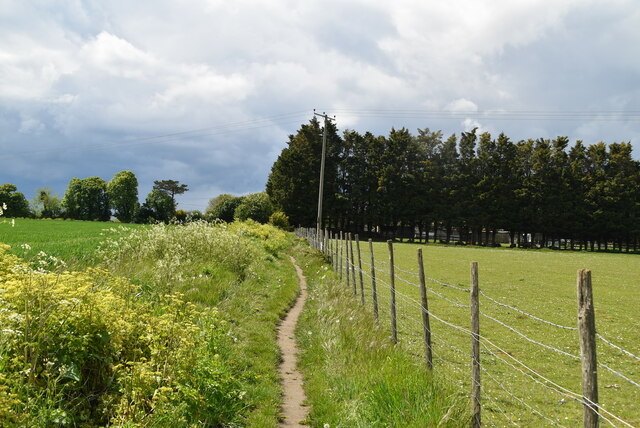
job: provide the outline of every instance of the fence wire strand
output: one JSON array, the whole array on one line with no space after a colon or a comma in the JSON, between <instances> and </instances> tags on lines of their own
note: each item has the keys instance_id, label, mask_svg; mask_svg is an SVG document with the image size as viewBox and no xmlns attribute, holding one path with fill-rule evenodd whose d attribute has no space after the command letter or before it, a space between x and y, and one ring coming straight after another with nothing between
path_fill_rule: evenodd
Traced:
<instances>
[{"instance_id":1,"label":"fence wire strand","mask_svg":"<svg viewBox=\"0 0 640 428\"><path fill-rule=\"evenodd\" d=\"M581 394L570 390L545 377L484 336L478 335L481 345L487 354L539 385L553 392L576 401L598 413L600 418L609 424L615 426L614 420L628 427L633 427L629 423L608 411L597 403L592 402ZM397 322L399 328L399 340L408 346L407 350L413 354L412 347L421 344L421 323L417 319L401 310ZM356 266L356 261L351 259L347 252L342 258L338 248L347 241L334 240L335 245L325 244L324 240L316 241L315 234L302 234L311 242L313 247L319 249L344 263L346 269L356 270L372 281L372 276L364 269ZM464 351L452 344L441 335L431 332L433 353L437 358L437 364L445 364L464 377L464 373L460 365L470 367L470 361L461 363L442 354L442 348L433 345L444 345L456 354L467 355ZM396 289L395 293L399 303L403 302L409 308L413 308L425 313L440 323L466 336L475 336L470 330L445 320L423 307L422 303ZM563 426L547 416L513 393L484 367L480 366L482 372L509 397L527 408L534 414L557 426ZM579 356L567 352L535 340L504 322L482 312L482 316L508 329L529 342L573 359L580 360ZM576 332L577 328L555 323L536 316L509 304L498 301L480 290L479 294L488 300L502 307L509 309L534 320L558 328ZM390 296L390 283L376 275L376 282L379 286L377 292L379 300L384 300L385 296ZM640 360L637 355L613 343L596 332L597 337L606 344L616 349L629 357ZM484 387L484 394L507 420L513 425L517 425L487 392ZM640 387L638 383L603 363L597 364L632 384ZM466 292L471 290L424 276L426 279L442 286ZM428 288L429 292L458 307L471 307L454 301ZM415 277L420 277L417 273L393 265L394 270ZM395 278L415 288L421 287L396 273ZM373 265L375 271L390 277L390 272ZM389 263L382 260L376 260L376 264L389 267ZM360 261L369 268L373 267L363 257ZM386 305L379 303L379 309L383 310ZM493 420L488 421L495 426ZM504 357L494 351L500 352ZM353 281L358 281L354 276Z\"/></svg>"}]
</instances>

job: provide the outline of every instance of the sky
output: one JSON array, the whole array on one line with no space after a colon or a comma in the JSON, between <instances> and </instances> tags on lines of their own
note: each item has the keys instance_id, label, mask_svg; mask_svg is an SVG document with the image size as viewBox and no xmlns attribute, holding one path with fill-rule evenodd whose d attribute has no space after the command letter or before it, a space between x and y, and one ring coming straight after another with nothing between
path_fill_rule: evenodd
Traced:
<instances>
[{"instance_id":1,"label":"sky","mask_svg":"<svg viewBox=\"0 0 640 428\"><path fill-rule=\"evenodd\" d=\"M49 187L62 196L71 177L99 176L108 182L118 170L132 170L138 177L140 197L143 201L155 180L172 179L188 184L190 190L177 198L179 208L204 210L209 199L221 193L242 194L263 191L271 166L288 141L288 136L313 117L313 109L335 116L338 128L385 135L393 128L442 130L445 136L477 127L494 135L504 131L513 141L564 136L587 143L631 141L636 159L640 154L640 4L635 0L450 0L405 0L385 1L344 0L304 1L282 0L135 0L88 1L75 0L0 0L0 183L12 183L31 200L38 188Z\"/></svg>"}]
</instances>

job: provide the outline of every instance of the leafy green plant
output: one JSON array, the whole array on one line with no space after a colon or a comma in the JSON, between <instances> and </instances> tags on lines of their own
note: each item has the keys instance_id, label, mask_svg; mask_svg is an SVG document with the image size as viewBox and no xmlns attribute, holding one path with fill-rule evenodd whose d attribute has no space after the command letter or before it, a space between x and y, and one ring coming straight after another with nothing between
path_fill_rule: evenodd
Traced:
<instances>
[{"instance_id":1,"label":"leafy green plant","mask_svg":"<svg viewBox=\"0 0 640 428\"><path fill-rule=\"evenodd\" d=\"M283 230L287 231L291 230L291 226L289 222L289 218L284 212L280 211L275 211L269 218L269 224L270 224Z\"/></svg>"}]
</instances>

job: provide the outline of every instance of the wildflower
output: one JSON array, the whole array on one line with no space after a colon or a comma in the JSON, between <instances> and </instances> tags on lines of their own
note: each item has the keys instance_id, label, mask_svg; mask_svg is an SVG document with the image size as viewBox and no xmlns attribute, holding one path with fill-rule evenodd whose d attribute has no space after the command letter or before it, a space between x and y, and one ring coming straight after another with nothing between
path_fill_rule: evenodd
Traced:
<instances>
[{"instance_id":1,"label":"wildflower","mask_svg":"<svg viewBox=\"0 0 640 428\"><path fill-rule=\"evenodd\" d=\"M31 248L29 244L25 243L23 244L21 244L21 248L25 249L26 250L30 250Z\"/></svg>"},{"instance_id":2,"label":"wildflower","mask_svg":"<svg viewBox=\"0 0 640 428\"><path fill-rule=\"evenodd\" d=\"M15 227L15 219L12 219L11 222L12 227Z\"/></svg>"}]
</instances>

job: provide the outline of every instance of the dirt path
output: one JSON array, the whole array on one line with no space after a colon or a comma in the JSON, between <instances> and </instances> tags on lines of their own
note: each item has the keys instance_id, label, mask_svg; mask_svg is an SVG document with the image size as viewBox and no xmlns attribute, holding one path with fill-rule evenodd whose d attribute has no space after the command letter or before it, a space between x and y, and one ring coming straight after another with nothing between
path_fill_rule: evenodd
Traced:
<instances>
[{"instance_id":1,"label":"dirt path","mask_svg":"<svg viewBox=\"0 0 640 428\"><path fill-rule=\"evenodd\" d=\"M297 369L297 357L298 349L295 340L294 331L299 317L307 297L306 279L301 269L297 264L295 259L291 256L290 260L294 265L298 275L301 292L296 302L278 328L278 344L281 350L283 360L279 368L279 373L282 379L284 392L282 409L283 419L279 426L284 427L297 427L304 426L300 423L307 418L308 408L302 405L306 398L302 385L302 377L300 373Z\"/></svg>"}]
</instances>

